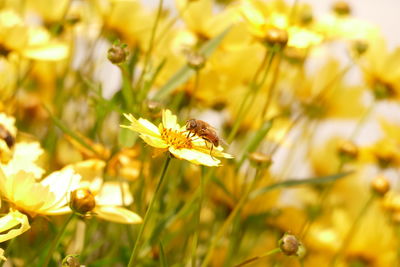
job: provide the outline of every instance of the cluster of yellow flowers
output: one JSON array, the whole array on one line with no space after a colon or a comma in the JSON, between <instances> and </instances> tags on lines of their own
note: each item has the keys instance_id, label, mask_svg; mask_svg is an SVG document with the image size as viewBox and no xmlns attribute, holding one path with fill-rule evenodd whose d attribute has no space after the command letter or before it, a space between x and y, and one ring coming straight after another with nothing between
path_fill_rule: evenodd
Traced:
<instances>
[{"instance_id":1,"label":"cluster of yellow flowers","mask_svg":"<svg viewBox=\"0 0 400 267\"><path fill-rule=\"evenodd\" d=\"M400 262L400 196L398 178L400 163L400 121L396 116L400 106L400 47L391 50L377 26L353 16L351 6L344 1L335 1L329 14L314 14L311 5L299 1L269 0L195 0L157 1L158 8L139 0L27 0L23 1L0 1L0 202L0 258L15 266L151 266L394 266Z\"/></svg>"}]
</instances>

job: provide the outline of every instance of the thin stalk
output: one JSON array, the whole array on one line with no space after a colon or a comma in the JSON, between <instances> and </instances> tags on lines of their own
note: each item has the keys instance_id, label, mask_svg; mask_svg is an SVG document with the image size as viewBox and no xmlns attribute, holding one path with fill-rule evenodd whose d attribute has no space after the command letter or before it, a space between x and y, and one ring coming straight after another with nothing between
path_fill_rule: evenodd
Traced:
<instances>
[{"instance_id":1,"label":"thin stalk","mask_svg":"<svg viewBox=\"0 0 400 267\"><path fill-rule=\"evenodd\" d=\"M266 118L266 115L268 111L270 105L274 96L275 88L276 83L278 79L280 66L281 58L280 54L279 56L278 54L277 61L278 61L276 67L273 77L273 79L268 89L266 101L261 114L262 117Z\"/></svg>"},{"instance_id":2,"label":"thin stalk","mask_svg":"<svg viewBox=\"0 0 400 267\"><path fill-rule=\"evenodd\" d=\"M152 212L154 208L155 201L158 197L159 192L166 173L171 159L169 155L165 162L160 178L156 187L155 192L151 200L148 208L146 212L142 223L133 249L131 255L129 262L127 266L131 267L135 266L135 263L137 259L142 243L142 238L145 228L147 225L151 217Z\"/></svg>"},{"instance_id":3,"label":"thin stalk","mask_svg":"<svg viewBox=\"0 0 400 267\"><path fill-rule=\"evenodd\" d=\"M191 263L192 267L195 267L197 262L197 254L196 254L198 243L198 238L200 230L200 221L201 211L203 203L204 195L205 180L203 174L203 169L202 167L201 174L200 189L200 193L197 212L195 220L196 225L196 229L194 233L193 239L192 250L192 258Z\"/></svg>"},{"instance_id":4,"label":"thin stalk","mask_svg":"<svg viewBox=\"0 0 400 267\"><path fill-rule=\"evenodd\" d=\"M162 14L163 0L159 0L159 2L155 21L152 28L149 42L148 49L146 52L143 69L137 83L137 88L140 88L141 83L147 70L147 68L149 64L152 51L154 47L154 41L158 25L160 21L161 15Z\"/></svg>"},{"instance_id":5,"label":"thin stalk","mask_svg":"<svg viewBox=\"0 0 400 267\"><path fill-rule=\"evenodd\" d=\"M210 245L208 249L204 260L202 264L201 263L201 267L205 267L209 265L208 264L213 254L214 249L217 244L217 243L226 231L229 226L234 219L240 212L248 199L248 197L251 192L258 177L260 172L257 170L254 178L244 194L242 195L237 204L226 220L225 220L223 224L215 236L212 240Z\"/></svg>"},{"instance_id":6,"label":"thin stalk","mask_svg":"<svg viewBox=\"0 0 400 267\"><path fill-rule=\"evenodd\" d=\"M361 118L358 121L354 129L349 138L349 140L354 140L358 135L360 131L365 124L365 122L371 114L375 107L376 102L374 100L371 104L363 114Z\"/></svg>"},{"instance_id":7,"label":"thin stalk","mask_svg":"<svg viewBox=\"0 0 400 267\"><path fill-rule=\"evenodd\" d=\"M359 227L363 217L364 217L375 198L375 194L371 194L371 195L367 200L357 216L353 222L342 243L341 246L338 251L334 256L331 262L330 266L333 267L337 265L337 262L340 257L345 252L353 237L356 235L358 227Z\"/></svg>"},{"instance_id":8,"label":"thin stalk","mask_svg":"<svg viewBox=\"0 0 400 267\"><path fill-rule=\"evenodd\" d=\"M323 209L324 207L330 192L331 192L333 188L333 184L331 183L324 188L320 194L319 197L318 201L320 209ZM308 233L310 228L317 218L316 217L312 217L304 224L301 230L301 238L303 241L306 237ZM338 166L337 171L337 173L340 173L345 165L345 161L341 159Z\"/></svg>"},{"instance_id":9,"label":"thin stalk","mask_svg":"<svg viewBox=\"0 0 400 267\"><path fill-rule=\"evenodd\" d=\"M188 106L188 113L187 118L190 118L191 112L193 101L194 100L196 96L196 92L198 91L199 86L200 74L200 70L196 70L194 80L194 86L192 92L192 96L191 94Z\"/></svg>"},{"instance_id":10,"label":"thin stalk","mask_svg":"<svg viewBox=\"0 0 400 267\"><path fill-rule=\"evenodd\" d=\"M229 135L227 139L228 143L231 143L235 137L238 130L244 117L251 106L252 101L248 101L250 96L252 97L251 100L253 100L256 94L265 82L267 76L271 67L273 59L275 55L275 52L267 50L262 62L256 72L250 84L250 89L245 96L242 101L239 108L237 117L233 126L232 130ZM265 70L263 76L260 83L256 83L261 72L265 66Z\"/></svg>"},{"instance_id":11,"label":"thin stalk","mask_svg":"<svg viewBox=\"0 0 400 267\"><path fill-rule=\"evenodd\" d=\"M166 26L162 29L160 34L156 40L156 44L161 42L163 39L171 29L174 24L181 18L183 17L183 16L186 12L187 11L190 4L190 2L187 2L181 12L178 8L178 13L172 18Z\"/></svg>"},{"instance_id":12,"label":"thin stalk","mask_svg":"<svg viewBox=\"0 0 400 267\"><path fill-rule=\"evenodd\" d=\"M270 256L277 253L281 252L280 248L275 248L262 255L251 258L246 260L241 263L234 266L235 267L241 267L249 264L259 260L266 257Z\"/></svg>"},{"instance_id":13,"label":"thin stalk","mask_svg":"<svg viewBox=\"0 0 400 267\"><path fill-rule=\"evenodd\" d=\"M68 225L74 216L74 213L72 213L67 219L64 223L64 224L60 230L57 234L52 243L49 250L44 262L45 263L41 266L48 266L52 256L54 252L58 246L61 240L61 238L65 231Z\"/></svg>"}]
</instances>

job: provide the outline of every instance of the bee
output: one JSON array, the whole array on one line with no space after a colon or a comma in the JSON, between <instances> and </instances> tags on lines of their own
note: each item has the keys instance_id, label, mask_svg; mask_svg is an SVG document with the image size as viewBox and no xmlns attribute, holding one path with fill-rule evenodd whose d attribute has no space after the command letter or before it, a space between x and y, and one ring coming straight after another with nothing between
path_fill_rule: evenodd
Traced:
<instances>
[{"instance_id":1,"label":"bee","mask_svg":"<svg viewBox=\"0 0 400 267\"><path fill-rule=\"evenodd\" d=\"M222 140L218 135L214 127L213 127L207 123L201 120L193 119L191 119L186 122L186 130L189 131L188 136L189 138L191 134L196 135L205 140L207 145L207 142L211 143L210 156L213 157L212 155L212 151L214 146L218 147L220 144Z\"/></svg>"},{"instance_id":2,"label":"bee","mask_svg":"<svg viewBox=\"0 0 400 267\"><path fill-rule=\"evenodd\" d=\"M11 134L4 126L0 124L0 139L3 139L6 143L9 148L10 148L14 145L15 141L13 136Z\"/></svg>"}]
</instances>

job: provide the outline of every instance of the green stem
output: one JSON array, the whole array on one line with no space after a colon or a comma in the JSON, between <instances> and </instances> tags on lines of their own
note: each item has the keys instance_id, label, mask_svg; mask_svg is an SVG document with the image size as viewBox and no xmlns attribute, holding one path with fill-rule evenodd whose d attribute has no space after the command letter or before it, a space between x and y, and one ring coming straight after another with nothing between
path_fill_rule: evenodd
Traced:
<instances>
[{"instance_id":1,"label":"green stem","mask_svg":"<svg viewBox=\"0 0 400 267\"><path fill-rule=\"evenodd\" d=\"M247 200L248 200L248 197L252 190L257 180L260 173L259 170L257 170L254 178L244 194L242 195L237 204L226 220L225 220L223 224L215 236L212 240L210 245L208 249L204 260L201 266L201 267L205 267L209 265L208 264L213 254L214 249L217 244L217 243L226 231L228 227L234 219L235 218L237 214L239 214Z\"/></svg>"},{"instance_id":2,"label":"green stem","mask_svg":"<svg viewBox=\"0 0 400 267\"><path fill-rule=\"evenodd\" d=\"M148 208L145 214L143 221L139 230L139 233L137 238L133 249L131 255L129 262L127 266L131 267L135 266L135 263L137 259L142 243L142 238L145 228L149 221L154 207L155 201L158 197L159 192L166 173L171 159L169 155L165 162L160 178L156 187L155 192L151 200Z\"/></svg>"},{"instance_id":3,"label":"green stem","mask_svg":"<svg viewBox=\"0 0 400 267\"><path fill-rule=\"evenodd\" d=\"M255 96L258 91L262 86L265 82L270 69L272 64L273 59L275 55L275 51L268 51L268 49L263 60L256 72L250 84L250 88L243 99L238 110L238 114L232 129L227 139L228 143L231 143L235 137L238 130L244 117L247 113L248 110L251 106ZM265 70L263 76L260 83L256 83L261 72L265 66ZM252 97L250 102L249 100L250 96Z\"/></svg>"},{"instance_id":4,"label":"green stem","mask_svg":"<svg viewBox=\"0 0 400 267\"><path fill-rule=\"evenodd\" d=\"M319 196L318 202L316 203L319 203L319 209L321 210L325 207L329 194L332 191L334 184L332 183L326 186L322 191ZM306 237L311 227L317 218L317 216L312 216L314 217L309 218L307 222L303 225L301 232L301 238L303 241ZM340 159L337 171L337 173L340 173L343 169L345 163L343 159Z\"/></svg>"},{"instance_id":5,"label":"green stem","mask_svg":"<svg viewBox=\"0 0 400 267\"><path fill-rule=\"evenodd\" d=\"M367 200L357 216L353 222L342 243L341 246L338 251L334 256L331 262L330 266L333 267L337 265L337 262L340 257L346 250L352 239L356 234L361 222L363 217L364 217L372 203L375 198L375 194L371 194L371 195Z\"/></svg>"},{"instance_id":6,"label":"green stem","mask_svg":"<svg viewBox=\"0 0 400 267\"><path fill-rule=\"evenodd\" d=\"M137 87L140 88L141 84L142 81L147 70L148 65L150 61L151 54L154 46L154 41L158 25L161 17L163 4L163 0L159 0L159 4L158 6L156 18L153 26L152 29L149 42L148 49L146 52L143 69L137 83Z\"/></svg>"},{"instance_id":7,"label":"green stem","mask_svg":"<svg viewBox=\"0 0 400 267\"><path fill-rule=\"evenodd\" d=\"M268 111L270 105L274 96L275 86L278 79L281 59L281 57L282 56L278 55L276 68L274 72L273 78L267 92L267 96L266 101L261 114L262 117L265 118Z\"/></svg>"},{"instance_id":8,"label":"green stem","mask_svg":"<svg viewBox=\"0 0 400 267\"><path fill-rule=\"evenodd\" d=\"M376 101L373 101L369 107L367 109L362 116L358 121L355 128L351 134L349 140L353 140L357 137L359 133L362 128L363 125L364 127L365 122L368 118L372 112L375 106Z\"/></svg>"},{"instance_id":9,"label":"green stem","mask_svg":"<svg viewBox=\"0 0 400 267\"><path fill-rule=\"evenodd\" d=\"M275 248L262 255L251 258L244 261L239 264L238 264L233 267L241 267L259 260L261 259L277 253L281 252L280 248Z\"/></svg>"},{"instance_id":10,"label":"green stem","mask_svg":"<svg viewBox=\"0 0 400 267\"><path fill-rule=\"evenodd\" d=\"M74 216L74 213L72 213L67 219L64 223L64 224L60 230L57 234L53 241L46 257L43 265L41 266L48 266L52 256L54 252L58 246L61 240L61 238L65 231L68 225Z\"/></svg>"},{"instance_id":11,"label":"green stem","mask_svg":"<svg viewBox=\"0 0 400 267\"><path fill-rule=\"evenodd\" d=\"M188 106L188 113L187 118L191 118L190 117L193 101L195 99L197 90L198 90L199 86L200 74L200 70L196 70L194 80L194 86L190 98Z\"/></svg>"},{"instance_id":12,"label":"green stem","mask_svg":"<svg viewBox=\"0 0 400 267\"><path fill-rule=\"evenodd\" d=\"M203 173L203 169L202 167L201 174L201 179L200 184L201 182L200 189L200 193L197 212L195 220L196 225L196 229L194 233L193 239L192 252L192 262L191 260L192 267L196 267L197 258L197 254L196 254L198 242L198 238L200 230L200 220L201 212L204 196L204 191L205 183Z\"/></svg>"}]
</instances>

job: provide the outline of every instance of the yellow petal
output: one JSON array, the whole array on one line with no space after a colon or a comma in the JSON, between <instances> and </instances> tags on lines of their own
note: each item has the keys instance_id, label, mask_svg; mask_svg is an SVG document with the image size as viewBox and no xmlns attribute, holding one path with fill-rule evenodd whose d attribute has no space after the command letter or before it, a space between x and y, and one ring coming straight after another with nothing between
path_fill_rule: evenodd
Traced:
<instances>
[{"instance_id":1,"label":"yellow petal","mask_svg":"<svg viewBox=\"0 0 400 267\"><path fill-rule=\"evenodd\" d=\"M40 179L45 171L35 163L42 154L43 154L43 150L38 142L29 142L31 143L23 142L18 142L15 146L13 155L12 159L8 163L8 164L3 166L4 171L6 176L10 176L17 173L21 170L27 172L32 173L36 179Z\"/></svg>"},{"instance_id":2,"label":"yellow petal","mask_svg":"<svg viewBox=\"0 0 400 267\"><path fill-rule=\"evenodd\" d=\"M148 144L153 147L159 148L163 149L168 147L168 146L165 142L165 141L159 138L153 137L146 135L140 135L141 138Z\"/></svg>"},{"instance_id":3,"label":"yellow petal","mask_svg":"<svg viewBox=\"0 0 400 267\"><path fill-rule=\"evenodd\" d=\"M189 161L195 164L209 166L219 166L221 161L217 159L213 159L209 153L202 153L202 152L191 149L176 149L172 147L169 147L169 151L175 156L180 159L184 159Z\"/></svg>"},{"instance_id":4,"label":"yellow petal","mask_svg":"<svg viewBox=\"0 0 400 267\"><path fill-rule=\"evenodd\" d=\"M96 197L96 205L101 205L99 206L108 205L114 205L116 206L129 205L133 202L133 198L130 192L128 183L126 182L105 182L102 187L100 192L99 193Z\"/></svg>"},{"instance_id":5,"label":"yellow petal","mask_svg":"<svg viewBox=\"0 0 400 267\"><path fill-rule=\"evenodd\" d=\"M153 124L147 120L140 118L138 121L133 115L129 114L124 114L124 115L131 123L132 124L128 126L124 125L121 125L121 127L127 128L142 134L151 136L156 137L160 137L160 134L158 128Z\"/></svg>"},{"instance_id":6,"label":"yellow petal","mask_svg":"<svg viewBox=\"0 0 400 267\"><path fill-rule=\"evenodd\" d=\"M30 227L27 216L23 214L18 211L12 211L5 215L4 217L0 218L0 242L5 242L3 241L9 240L19 235L20 235L29 229Z\"/></svg>"},{"instance_id":7,"label":"yellow petal","mask_svg":"<svg viewBox=\"0 0 400 267\"><path fill-rule=\"evenodd\" d=\"M162 111L162 119L163 127L169 129L179 130L181 128L177 123L177 117L174 115L172 115L171 111L167 109Z\"/></svg>"},{"instance_id":8,"label":"yellow petal","mask_svg":"<svg viewBox=\"0 0 400 267\"><path fill-rule=\"evenodd\" d=\"M23 55L28 58L36 60L55 61L66 59L69 53L69 49L67 45L59 43L50 43L52 44L47 44L35 46L28 47L23 50Z\"/></svg>"},{"instance_id":9,"label":"yellow petal","mask_svg":"<svg viewBox=\"0 0 400 267\"><path fill-rule=\"evenodd\" d=\"M133 212L125 208L116 206L97 206L94 211L97 215L99 217L105 220L106 220L118 223L129 224L135 224L142 223L142 219L140 216Z\"/></svg>"}]
</instances>

